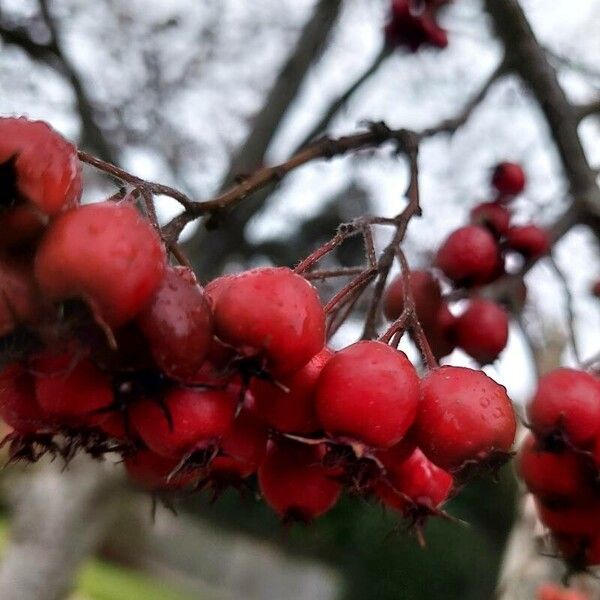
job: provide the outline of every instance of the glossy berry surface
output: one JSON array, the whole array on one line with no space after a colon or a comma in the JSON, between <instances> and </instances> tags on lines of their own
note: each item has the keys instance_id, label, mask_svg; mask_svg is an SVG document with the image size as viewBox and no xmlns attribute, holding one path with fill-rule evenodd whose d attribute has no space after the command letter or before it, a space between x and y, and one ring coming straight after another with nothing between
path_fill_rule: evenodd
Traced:
<instances>
[{"instance_id":1,"label":"glossy berry surface","mask_svg":"<svg viewBox=\"0 0 600 600\"><path fill-rule=\"evenodd\" d=\"M536 260L548 253L551 247L551 242L550 237L547 231L535 225L526 225L524 226L514 227L510 228L506 234L506 242L509 248L520 253L528 260Z\"/></svg>"},{"instance_id":2,"label":"glossy berry surface","mask_svg":"<svg viewBox=\"0 0 600 600\"><path fill-rule=\"evenodd\" d=\"M559 433L565 436L568 442L581 447L589 446L600 431L600 380L589 373L568 368L559 368L541 377L538 382L537 390L528 408L528 415L533 429L541 438Z\"/></svg>"},{"instance_id":3,"label":"glossy berry surface","mask_svg":"<svg viewBox=\"0 0 600 600\"><path fill-rule=\"evenodd\" d=\"M167 267L161 283L149 303L137 317L137 321L148 342L157 365L167 375L176 379L186 380L194 376L206 358L212 341L212 321L209 303L191 271L182 267Z\"/></svg>"},{"instance_id":4,"label":"glossy berry surface","mask_svg":"<svg viewBox=\"0 0 600 600\"><path fill-rule=\"evenodd\" d=\"M424 327L434 322L442 302L440 285L430 272L416 270L409 273L410 288L419 320ZM391 283L384 294L383 305L384 314L390 320L396 320L401 314L404 308L403 279L400 274Z\"/></svg>"},{"instance_id":5,"label":"glossy berry surface","mask_svg":"<svg viewBox=\"0 0 600 600\"><path fill-rule=\"evenodd\" d=\"M52 300L59 301L71 298L81 298L88 302L96 316L111 326L118 326L132 318L148 303L161 282L165 268L165 256L162 244L157 234L148 221L144 219L132 205L123 203L104 202L87 205L70 211L60 216L51 224L43 238L37 253L35 264L35 274L41 290Z\"/></svg>"},{"instance_id":6,"label":"glossy berry surface","mask_svg":"<svg viewBox=\"0 0 600 600\"><path fill-rule=\"evenodd\" d=\"M325 317L321 303L315 288L301 276L286 268L259 268L248 271L233 278L218 296L214 309L214 321L216 334L223 341L235 347L242 356L264 358L267 369L276 375L285 375L302 367L323 348L325 341Z\"/></svg>"},{"instance_id":7,"label":"glossy berry surface","mask_svg":"<svg viewBox=\"0 0 600 600\"><path fill-rule=\"evenodd\" d=\"M338 352L329 361L323 370L317 384L316 398L317 416L321 425L330 435L355 440L375 448L389 448L400 441L414 421L420 398L419 380L415 370L404 353L382 343L374 341L361 341Z\"/></svg>"},{"instance_id":8,"label":"glossy berry surface","mask_svg":"<svg viewBox=\"0 0 600 600\"><path fill-rule=\"evenodd\" d=\"M422 381L422 399L415 425L415 434L418 446L429 459L441 468L450 471L457 470L469 463L484 461L493 453L508 453L514 440L516 429L516 421L513 408L505 389L481 371L461 367L443 366L430 372Z\"/></svg>"},{"instance_id":9,"label":"glossy berry surface","mask_svg":"<svg viewBox=\"0 0 600 600\"><path fill-rule=\"evenodd\" d=\"M474 207L470 212L471 222L476 225L483 226L490 230L493 234L500 237L505 235L509 229L511 216L510 213L506 207L496 202L482 203Z\"/></svg>"},{"instance_id":10,"label":"glossy berry surface","mask_svg":"<svg viewBox=\"0 0 600 600\"><path fill-rule=\"evenodd\" d=\"M492 184L496 189L501 197L511 197L523 191L525 187L526 181L525 173L519 164L510 162L501 162L495 168L492 177Z\"/></svg>"}]
</instances>

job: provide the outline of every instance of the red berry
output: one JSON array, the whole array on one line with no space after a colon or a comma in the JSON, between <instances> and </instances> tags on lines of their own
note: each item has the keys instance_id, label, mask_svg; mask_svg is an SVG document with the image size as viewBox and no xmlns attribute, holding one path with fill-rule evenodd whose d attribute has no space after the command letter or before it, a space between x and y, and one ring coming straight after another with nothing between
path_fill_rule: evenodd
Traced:
<instances>
[{"instance_id":1,"label":"red berry","mask_svg":"<svg viewBox=\"0 0 600 600\"><path fill-rule=\"evenodd\" d=\"M415 370L405 354L383 343L375 341L361 341L338 352L329 361L323 370L317 383L316 396L317 417L324 429L331 435L357 441L376 448L389 448L400 441L414 421L420 398L419 380Z\"/></svg>"},{"instance_id":2,"label":"red berry","mask_svg":"<svg viewBox=\"0 0 600 600\"><path fill-rule=\"evenodd\" d=\"M456 321L454 331L457 345L481 364L488 364L496 360L500 353L506 346L508 339L508 315L504 309L494 302L483 299L477 298L470 301L467 309Z\"/></svg>"},{"instance_id":3,"label":"red berry","mask_svg":"<svg viewBox=\"0 0 600 600\"><path fill-rule=\"evenodd\" d=\"M593 443L595 437L600 430L600 381L591 374L573 369L565 368L559 368L541 377L538 383L537 391L528 408L528 414L533 430L542 438L560 432L575 446L586 447Z\"/></svg>"},{"instance_id":4,"label":"red berry","mask_svg":"<svg viewBox=\"0 0 600 600\"><path fill-rule=\"evenodd\" d=\"M3 192L8 195L0 203L6 207L27 200L48 215L54 215L77 204L80 198L82 189L81 167L77 154L77 149L43 121L29 121L23 118L0 118L0 167Z\"/></svg>"},{"instance_id":5,"label":"red berry","mask_svg":"<svg viewBox=\"0 0 600 600\"><path fill-rule=\"evenodd\" d=\"M221 295L227 288L234 279L236 275L225 275L214 279L207 284L204 290L205 294L210 302L213 309Z\"/></svg>"},{"instance_id":6,"label":"red berry","mask_svg":"<svg viewBox=\"0 0 600 600\"><path fill-rule=\"evenodd\" d=\"M130 410L130 424L152 451L167 457L180 458L195 451L202 451L215 445L232 427L236 403L236 399L229 393L217 390L206 390L178 387L167 392L162 408L158 402L149 399L137 402Z\"/></svg>"},{"instance_id":7,"label":"red berry","mask_svg":"<svg viewBox=\"0 0 600 600\"><path fill-rule=\"evenodd\" d=\"M457 318L451 312L446 303L442 303L436 315L434 323L430 326L424 327L424 331L434 356L439 359L451 353L456 348L455 331Z\"/></svg>"},{"instance_id":8,"label":"red berry","mask_svg":"<svg viewBox=\"0 0 600 600\"><path fill-rule=\"evenodd\" d=\"M32 361L32 369L35 374L35 385L36 395L39 405L48 416L58 421L73 425L95 425L106 418L106 412L102 412L113 404L112 382L109 376L103 372L89 359L69 353L58 354L47 352L37 355Z\"/></svg>"},{"instance_id":9,"label":"red berry","mask_svg":"<svg viewBox=\"0 0 600 600\"><path fill-rule=\"evenodd\" d=\"M230 481L234 481L246 478L257 471L265 456L267 443L267 429L265 425L257 416L254 410L244 407L234 422L232 427L221 439L219 454L213 459L210 465L210 476Z\"/></svg>"},{"instance_id":10,"label":"red berry","mask_svg":"<svg viewBox=\"0 0 600 600\"><path fill-rule=\"evenodd\" d=\"M498 244L493 235L486 229L479 226L472 225L459 228L450 235L439 249L437 255L437 264L447 277L459 285L466 286L489 283L497 276L497 271L500 260L500 253Z\"/></svg>"},{"instance_id":11,"label":"red berry","mask_svg":"<svg viewBox=\"0 0 600 600\"><path fill-rule=\"evenodd\" d=\"M34 322L40 315L41 309L39 301L39 293L36 288L31 266L29 262L21 259L11 259L0 256L0 337L10 334L19 324Z\"/></svg>"},{"instance_id":12,"label":"red berry","mask_svg":"<svg viewBox=\"0 0 600 600\"><path fill-rule=\"evenodd\" d=\"M19 362L11 362L0 373L0 417L17 432L24 434L37 432L45 425L46 419L36 399L33 376Z\"/></svg>"},{"instance_id":13,"label":"red berry","mask_svg":"<svg viewBox=\"0 0 600 600\"><path fill-rule=\"evenodd\" d=\"M511 227L506 234L506 242L509 248L521 254L528 260L536 260L548 253L551 247L551 242L549 234L545 230L533 225L524 225L526 226Z\"/></svg>"},{"instance_id":14,"label":"red berry","mask_svg":"<svg viewBox=\"0 0 600 600\"><path fill-rule=\"evenodd\" d=\"M387 505L401 512L406 516L410 516L414 510L422 510L435 511L448 499L453 485L453 479L451 475L430 462L417 447L408 458L398 460L392 451L378 453L378 457L386 469L386 473L376 487L376 494Z\"/></svg>"},{"instance_id":15,"label":"red berry","mask_svg":"<svg viewBox=\"0 0 600 600\"><path fill-rule=\"evenodd\" d=\"M429 271L410 271L409 278L411 291L419 320L424 327L434 322L442 302L440 285ZM404 308L403 281L402 275L398 275L392 282L384 294L383 307L385 316L390 320L395 320L400 316Z\"/></svg>"},{"instance_id":16,"label":"red berry","mask_svg":"<svg viewBox=\"0 0 600 600\"><path fill-rule=\"evenodd\" d=\"M289 391L285 391L274 383L259 379L254 379L251 386L256 402L256 410L270 426L281 432L303 434L315 432L320 428L315 411L315 391L318 379L325 365L335 352L326 347L316 355L301 369L292 374L278 380L278 383L286 387Z\"/></svg>"},{"instance_id":17,"label":"red berry","mask_svg":"<svg viewBox=\"0 0 600 600\"><path fill-rule=\"evenodd\" d=\"M391 19L385 30L387 41L391 46L404 46L414 52L422 45L427 44L440 48L446 47L448 43L446 31L439 27L435 19L438 3L429 3L421 10L415 8L410 0L393 0L391 7Z\"/></svg>"},{"instance_id":18,"label":"red berry","mask_svg":"<svg viewBox=\"0 0 600 600\"><path fill-rule=\"evenodd\" d=\"M495 202L482 203L474 207L470 212L471 222L476 225L487 227L493 234L500 237L505 235L509 228L511 216L507 208Z\"/></svg>"},{"instance_id":19,"label":"red berry","mask_svg":"<svg viewBox=\"0 0 600 600\"><path fill-rule=\"evenodd\" d=\"M532 434L528 434L521 447L518 458L518 472L530 491L534 494L544 503L550 505L562 504L563 506L572 503L590 495L594 474L587 468L583 458L568 448L555 452L551 452L541 448Z\"/></svg>"},{"instance_id":20,"label":"red berry","mask_svg":"<svg viewBox=\"0 0 600 600\"><path fill-rule=\"evenodd\" d=\"M492 184L497 190L502 198L507 196L510 197L522 192L525 186L526 180L525 174L522 168L519 164L508 162L502 162L495 167L492 178Z\"/></svg>"},{"instance_id":21,"label":"red berry","mask_svg":"<svg viewBox=\"0 0 600 600\"><path fill-rule=\"evenodd\" d=\"M288 268L256 268L235 277L218 296L214 309L214 322L217 335L222 341L235 347L242 355L263 357L266 361L266 368L276 375L284 375L299 369L324 347L325 339L325 315L316 290L308 281Z\"/></svg>"},{"instance_id":22,"label":"red berry","mask_svg":"<svg viewBox=\"0 0 600 600\"><path fill-rule=\"evenodd\" d=\"M600 520L597 518L600 510L600 505L597 501L593 504L573 505L565 507L555 508L549 508L536 500L536 506L539 517L543 524L547 526L553 533L586 536L600 534Z\"/></svg>"},{"instance_id":23,"label":"red berry","mask_svg":"<svg viewBox=\"0 0 600 600\"><path fill-rule=\"evenodd\" d=\"M170 377L185 380L195 375L206 358L212 339L212 328L210 308L202 290L196 282L192 272L182 267L167 267L161 283L150 303L138 316L137 320L141 329L148 341L157 366Z\"/></svg>"},{"instance_id":24,"label":"red berry","mask_svg":"<svg viewBox=\"0 0 600 600\"><path fill-rule=\"evenodd\" d=\"M132 480L143 487L153 491L179 490L191 486L198 481L202 473L199 469L184 470L175 473L178 466L178 460L159 455L149 450L144 449L138 451L134 454L125 457L124 463L127 473Z\"/></svg>"},{"instance_id":25,"label":"red berry","mask_svg":"<svg viewBox=\"0 0 600 600\"><path fill-rule=\"evenodd\" d=\"M318 447L288 442L275 443L270 441L266 457L258 471L258 478L261 492L268 505L286 521L295 520L309 522L329 511L337 503L343 487L328 475L328 471L320 462L320 453Z\"/></svg>"},{"instance_id":26,"label":"red berry","mask_svg":"<svg viewBox=\"0 0 600 600\"><path fill-rule=\"evenodd\" d=\"M460 367L444 366L430 372L422 381L422 398L415 425L415 433L418 446L429 459L441 468L452 472L471 462L487 461L495 453L509 453L515 436L516 423L513 407L504 387L498 384L481 371Z\"/></svg>"},{"instance_id":27,"label":"red berry","mask_svg":"<svg viewBox=\"0 0 600 600\"><path fill-rule=\"evenodd\" d=\"M589 600L588 595L576 590L567 589L551 583L543 583L538 588L536 595L536 600Z\"/></svg>"},{"instance_id":28,"label":"red berry","mask_svg":"<svg viewBox=\"0 0 600 600\"><path fill-rule=\"evenodd\" d=\"M150 300L162 279L165 268L165 252L157 233L132 205L124 203L103 202L96 204L86 205L61 215L51 224L40 245L36 258L35 273L41 289L50 299L58 301L76 297L85 299L93 309L95 315L113 327L118 326L134 317Z\"/></svg>"}]
</instances>

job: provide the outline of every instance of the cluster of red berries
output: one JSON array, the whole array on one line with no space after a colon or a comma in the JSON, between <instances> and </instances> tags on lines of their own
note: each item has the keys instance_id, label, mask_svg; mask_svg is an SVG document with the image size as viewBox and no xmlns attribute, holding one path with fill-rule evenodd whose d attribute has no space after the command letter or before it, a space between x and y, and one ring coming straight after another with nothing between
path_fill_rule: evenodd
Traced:
<instances>
[{"instance_id":1,"label":"cluster of red berries","mask_svg":"<svg viewBox=\"0 0 600 600\"><path fill-rule=\"evenodd\" d=\"M553 542L558 552L575 571L600 563L600 379L593 374L580 370L560 368L541 377L534 397L527 409L531 431L524 441L519 453L518 468L520 475L535 498L538 515L543 524L550 530Z\"/></svg>"},{"instance_id":2,"label":"cluster of red berries","mask_svg":"<svg viewBox=\"0 0 600 600\"><path fill-rule=\"evenodd\" d=\"M169 266L160 234L135 206L131 195L122 200L79 205L82 186L76 149L46 125L21 119L1 119L2 199L0 214L11 242L2 246L0 285L4 340L25 336L31 345L23 357L6 365L0 375L0 415L14 430L9 436L13 458L35 459L41 451L53 450L69 455L80 448L99 456L107 452L120 452L131 479L157 492L240 483L256 473L263 498L283 519L311 520L333 507L345 486L376 497L414 520L437 510L454 488L454 479L475 467L491 467L508 456L515 434L515 416L505 389L480 371L454 367L433 369L421 380L405 354L380 341L362 341L335 352L325 345L326 314L316 289L299 274L287 268L258 268L233 276L218 277L202 289L190 268Z\"/></svg>"},{"instance_id":3,"label":"cluster of red berries","mask_svg":"<svg viewBox=\"0 0 600 600\"><path fill-rule=\"evenodd\" d=\"M536 593L536 600L589 600L589 596L583 592L566 588L550 583L545 583L540 585Z\"/></svg>"},{"instance_id":4,"label":"cluster of red berries","mask_svg":"<svg viewBox=\"0 0 600 600\"><path fill-rule=\"evenodd\" d=\"M494 362L507 343L509 319L506 310L496 302L476 297L476 288L495 280L505 273L505 260L509 252L517 252L526 260L536 259L548 252L550 245L549 235L536 225L510 226L511 215L507 205L525 187L525 176L520 165L504 162L495 168L491 182L497 193L497 200L476 205L471 212L471 224L454 231L439 248L436 259L436 265L453 286L466 289L471 297L465 311L458 317L454 316L443 298L440 285L431 272L417 270L411 273L410 284L418 315L435 357L441 358L459 347L481 364ZM392 320L398 318L404 308L402 278L398 277L387 290L384 307L386 316Z\"/></svg>"},{"instance_id":5,"label":"cluster of red berries","mask_svg":"<svg viewBox=\"0 0 600 600\"><path fill-rule=\"evenodd\" d=\"M391 6L390 17L385 29L386 40L389 46L393 47L404 46L414 53L423 45L428 45L444 49L448 44L447 32L437 23L437 14L440 7L449 2L449 0L392 0Z\"/></svg>"}]
</instances>

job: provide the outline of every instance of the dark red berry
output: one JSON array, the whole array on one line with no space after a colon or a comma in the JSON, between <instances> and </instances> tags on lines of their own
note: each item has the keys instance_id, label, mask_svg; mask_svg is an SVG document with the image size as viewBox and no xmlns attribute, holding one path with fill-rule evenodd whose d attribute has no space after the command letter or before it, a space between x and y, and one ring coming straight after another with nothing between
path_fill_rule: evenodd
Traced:
<instances>
[{"instance_id":1,"label":"dark red berry","mask_svg":"<svg viewBox=\"0 0 600 600\"><path fill-rule=\"evenodd\" d=\"M502 307L494 302L479 298L471 300L466 310L456 321L454 329L456 344L481 364L489 364L496 360L500 353L506 346L508 339L508 315Z\"/></svg>"},{"instance_id":2,"label":"dark red berry","mask_svg":"<svg viewBox=\"0 0 600 600\"><path fill-rule=\"evenodd\" d=\"M486 462L496 454L504 455L509 452L515 437L516 425L514 410L505 389L481 371L460 367L444 366L430 372L422 381L422 399L415 424L415 434L418 446L429 459L441 468L451 472L473 463Z\"/></svg>"},{"instance_id":3,"label":"dark red berry","mask_svg":"<svg viewBox=\"0 0 600 600\"><path fill-rule=\"evenodd\" d=\"M419 320L424 327L435 321L442 302L440 285L429 271L410 271L409 277L410 287ZM404 308L403 277L399 274L391 283L384 294L383 307L385 316L390 320L395 320L400 316Z\"/></svg>"},{"instance_id":4,"label":"dark red berry","mask_svg":"<svg viewBox=\"0 0 600 600\"><path fill-rule=\"evenodd\" d=\"M317 416L321 425L330 435L357 441L376 448L389 448L400 441L414 421L420 398L419 380L415 370L405 354L383 343L375 341L363 341L354 344L336 353L325 366L317 382L316 399Z\"/></svg>"},{"instance_id":5,"label":"dark red berry","mask_svg":"<svg viewBox=\"0 0 600 600\"><path fill-rule=\"evenodd\" d=\"M539 378L537 391L528 408L528 414L533 430L542 438L560 433L573 445L581 447L590 446L600 431L600 381L589 373L568 368L559 368Z\"/></svg>"},{"instance_id":6,"label":"dark red berry","mask_svg":"<svg viewBox=\"0 0 600 600\"><path fill-rule=\"evenodd\" d=\"M255 398L257 411L270 426L281 432L288 433L305 434L315 432L320 428L315 409L315 390L319 376L325 365L335 353L326 347L312 358L302 369L275 382L258 379L253 380L251 388Z\"/></svg>"},{"instance_id":7,"label":"dark red berry","mask_svg":"<svg viewBox=\"0 0 600 600\"><path fill-rule=\"evenodd\" d=\"M261 492L266 503L285 521L295 520L309 522L329 511L337 503L343 487L329 475L327 469L320 463L321 457L318 448L314 446L289 442L269 442L266 457L258 471L258 478Z\"/></svg>"},{"instance_id":8,"label":"dark red berry","mask_svg":"<svg viewBox=\"0 0 600 600\"><path fill-rule=\"evenodd\" d=\"M218 295L214 308L214 319L216 335L224 342L236 348L241 355L266 360L265 367L276 376L285 375L301 368L323 348L325 340L325 315L316 290L308 281L288 268L257 268L234 277Z\"/></svg>"},{"instance_id":9,"label":"dark red berry","mask_svg":"<svg viewBox=\"0 0 600 600\"><path fill-rule=\"evenodd\" d=\"M547 231L534 225L524 225L526 226L511 227L506 234L506 243L509 248L523 255L528 260L536 260L548 253L551 247L551 242L550 237Z\"/></svg>"},{"instance_id":10,"label":"dark red berry","mask_svg":"<svg viewBox=\"0 0 600 600\"><path fill-rule=\"evenodd\" d=\"M202 471L198 469L193 469L177 471L178 460L162 456L143 448L132 455L125 456L124 463L128 475L136 484L153 491L174 491L190 487L200 479Z\"/></svg>"},{"instance_id":11,"label":"dark red berry","mask_svg":"<svg viewBox=\"0 0 600 600\"><path fill-rule=\"evenodd\" d=\"M212 339L212 321L209 304L191 271L182 267L167 267L161 283L147 307L138 316L136 320L148 341L157 366L168 375L176 379L185 380L195 375L207 356Z\"/></svg>"},{"instance_id":12,"label":"dark red berry","mask_svg":"<svg viewBox=\"0 0 600 600\"><path fill-rule=\"evenodd\" d=\"M17 362L11 362L0 373L0 417L18 433L24 434L37 432L47 424L46 418L36 399L34 381L33 377L23 365Z\"/></svg>"},{"instance_id":13,"label":"dark red berry","mask_svg":"<svg viewBox=\"0 0 600 600\"><path fill-rule=\"evenodd\" d=\"M519 164L508 162L502 162L495 167L492 178L492 184L496 189L501 197L511 197L518 194L523 191L526 183L526 179L525 174L522 168Z\"/></svg>"},{"instance_id":14,"label":"dark red berry","mask_svg":"<svg viewBox=\"0 0 600 600\"><path fill-rule=\"evenodd\" d=\"M151 450L163 456L179 458L197 451L201 452L216 446L221 437L225 435L232 426L237 399L226 391L177 387L172 389L166 394L162 406L157 401L148 399L137 402L129 411L131 426Z\"/></svg>"},{"instance_id":15,"label":"dark red berry","mask_svg":"<svg viewBox=\"0 0 600 600\"><path fill-rule=\"evenodd\" d=\"M158 235L147 220L140 215L133 205L125 203L102 202L83 206L59 216L50 226L43 238L36 257L35 274L42 291L52 300L59 301L71 298L82 298L89 303L97 317L112 327L120 325L134 317L149 301L161 282L165 268L165 252Z\"/></svg>"},{"instance_id":16,"label":"dark red berry","mask_svg":"<svg viewBox=\"0 0 600 600\"><path fill-rule=\"evenodd\" d=\"M474 207L470 212L471 222L476 225L487 227L492 233L500 237L505 235L509 228L511 216L507 208L496 202L482 203Z\"/></svg>"},{"instance_id":17,"label":"dark red berry","mask_svg":"<svg viewBox=\"0 0 600 600\"><path fill-rule=\"evenodd\" d=\"M437 254L437 264L444 274L458 285L476 285L488 283L497 276L498 265L500 261L500 252L498 244L493 235L486 229L479 226L472 225L460 228L453 232L440 247Z\"/></svg>"}]
</instances>

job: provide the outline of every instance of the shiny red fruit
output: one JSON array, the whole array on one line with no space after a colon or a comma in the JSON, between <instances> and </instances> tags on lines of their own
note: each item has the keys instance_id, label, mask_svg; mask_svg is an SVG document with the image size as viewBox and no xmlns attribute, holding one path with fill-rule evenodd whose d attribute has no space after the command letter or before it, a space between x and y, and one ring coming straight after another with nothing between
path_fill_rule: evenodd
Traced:
<instances>
[{"instance_id":1,"label":"shiny red fruit","mask_svg":"<svg viewBox=\"0 0 600 600\"><path fill-rule=\"evenodd\" d=\"M506 346L508 339L508 327L509 321L507 312L499 305L494 302L479 298L471 300L465 312L457 318L454 329L456 344L482 365L494 362L498 357L500 353Z\"/></svg>"},{"instance_id":2,"label":"shiny red fruit","mask_svg":"<svg viewBox=\"0 0 600 600\"><path fill-rule=\"evenodd\" d=\"M59 301L71 298L81 298L88 302L97 317L113 327L121 325L134 317L145 307L160 284L165 270L165 252L159 237L148 221L144 219L132 205L124 203L103 202L84 206L61 215L51 224L41 242L35 261L35 273L41 289L52 300Z\"/></svg>"},{"instance_id":3,"label":"shiny red fruit","mask_svg":"<svg viewBox=\"0 0 600 600\"><path fill-rule=\"evenodd\" d=\"M174 474L178 466L178 460L162 456L143 448L132 455L126 456L123 462L128 476L137 484L149 490L156 491L172 491L184 489L190 487L200 479L202 471L198 469L183 470Z\"/></svg>"},{"instance_id":4,"label":"shiny red fruit","mask_svg":"<svg viewBox=\"0 0 600 600\"><path fill-rule=\"evenodd\" d=\"M287 433L306 434L317 431L320 426L316 416L315 403L315 392L318 379L325 365L335 353L326 346L301 369L292 374L278 380L277 384L256 378L252 381L251 388L255 398L257 412L270 426L281 432ZM290 390L286 392L281 386Z\"/></svg>"},{"instance_id":5,"label":"shiny red fruit","mask_svg":"<svg viewBox=\"0 0 600 600\"><path fill-rule=\"evenodd\" d=\"M434 322L442 302L440 285L430 272L416 270L409 273L410 288L419 320L424 327ZM383 308L386 318L393 321L400 316L404 308L403 279L402 275L398 275L391 283L384 293Z\"/></svg>"},{"instance_id":6,"label":"shiny red fruit","mask_svg":"<svg viewBox=\"0 0 600 600\"><path fill-rule=\"evenodd\" d=\"M433 464L417 447L412 454L407 458L399 460L392 451L378 453L378 457L384 465L386 472L375 488L377 496L388 506L402 512L405 516L409 516L413 510L425 509L435 512L448 498L453 488L453 478L450 474Z\"/></svg>"},{"instance_id":7,"label":"shiny red fruit","mask_svg":"<svg viewBox=\"0 0 600 600\"><path fill-rule=\"evenodd\" d=\"M195 375L207 356L212 339L212 320L209 303L191 271L183 267L167 267L161 283L150 302L137 317L137 322L149 343L152 354L158 367L169 376L181 380L187 380Z\"/></svg>"},{"instance_id":8,"label":"shiny red fruit","mask_svg":"<svg viewBox=\"0 0 600 600\"><path fill-rule=\"evenodd\" d=\"M496 236L501 237L505 235L509 228L511 216L507 208L496 202L482 203L474 207L470 212L471 222L476 225L483 226L490 230Z\"/></svg>"},{"instance_id":9,"label":"shiny red fruit","mask_svg":"<svg viewBox=\"0 0 600 600\"><path fill-rule=\"evenodd\" d=\"M5 251L13 252L32 244L40 237L47 224L48 217L38 210L34 205L24 204L4 209L0 209L0 230L2 233L0 240L0 250ZM0 178L0 186L3 185Z\"/></svg>"},{"instance_id":10,"label":"shiny red fruit","mask_svg":"<svg viewBox=\"0 0 600 600\"><path fill-rule=\"evenodd\" d=\"M151 450L161 455L174 458L181 458L186 454L204 450L215 445L230 429L233 422L236 405L236 398L227 392L216 390L175 387L166 394L162 406L155 400L142 400L133 405L129 412L131 426Z\"/></svg>"},{"instance_id":11,"label":"shiny red fruit","mask_svg":"<svg viewBox=\"0 0 600 600\"><path fill-rule=\"evenodd\" d=\"M31 368L35 376L35 387L37 400L44 413L57 422L73 425L96 425L106 418L105 410L113 404L112 382L108 374L101 371L90 359L70 353L57 354L48 351L34 357L31 362Z\"/></svg>"},{"instance_id":12,"label":"shiny red fruit","mask_svg":"<svg viewBox=\"0 0 600 600\"><path fill-rule=\"evenodd\" d=\"M451 353L456 348L456 335L455 330L457 318L450 311L447 304L443 301L436 315L435 320L432 325L424 326L424 332L434 356L439 359Z\"/></svg>"},{"instance_id":13,"label":"shiny red fruit","mask_svg":"<svg viewBox=\"0 0 600 600\"><path fill-rule=\"evenodd\" d=\"M415 424L416 443L426 456L439 467L452 472L471 463L485 462L496 453L504 454L509 452L515 437L516 425L514 410L505 389L481 371L461 367L443 366L430 372L422 381L422 399Z\"/></svg>"},{"instance_id":14,"label":"shiny red fruit","mask_svg":"<svg viewBox=\"0 0 600 600\"><path fill-rule=\"evenodd\" d=\"M309 522L329 511L339 499L342 489L342 485L330 477L327 470L320 462L320 454L318 448L314 446L288 442L269 442L266 457L258 471L258 479L262 495L267 504L285 521L295 520Z\"/></svg>"},{"instance_id":15,"label":"shiny red fruit","mask_svg":"<svg viewBox=\"0 0 600 600\"><path fill-rule=\"evenodd\" d=\"M551 240L547 231L534 225L524 225L526 226L511 227L506 234L506 243L509 248L521 254L528 260L536 260L548 253L551 247Z\"/></svg>"},{"instance_id":16,"label":"shiny red fruit","mask_svg":"<svg viewBox=\"0 0 600 600\"><path fill-rule=\"evenodd\" d=\"M233 346L244 356L263 358L266 362L266 368L276 376L285 375L301 368L324 347L325 339L325 314L316 290L308 281L288 268L257 268L234 277L218 296L214 309L214 321L216 334L222 341Z\"/></svg>"},{"instance_id":17,"label":"shiny red fruit","mask_svg":"<svg viewBox=\"0 0 600 600\"><path fill-rule=\"evenodd\" d=\"M528 434L520 449L517 464L518 473L528 487L529 491L536 495L546 505L569 504L589 498L592 492L591 488L594 478L594 474L585 461L584 457L567 448L552 452L543 449L532 434Z\"/></svg>"},{"instance_id":18,"label":"shiny red fruit","mask_svg":"<svg viewBox=\"0 0 600 600\"><path fill-rule=\"evenodd\" d=\"M480 226L470 225L458 229L451 234L442 245L438 251L436 261L438 266L446 276L458 285L463 286L478 285L488 283L497 277L500 258L500 250L497 242L493 235L486 229Z\"/></svg>"},{"instance_id":19,"label":"shiny red fruit","mask_svg":"<svg viewBox=\"0 0 600 600\"><path fill-rule=\"evenodd\" d=\"M525 187L526 181L525 173L520 165L516 163L506 162L501 162L495 168L492 177L492 184L496 189L501 197L511 197L522 192Z\"/></svg>"},{"instance_id":20,"label":"shiny red fruit","mask_svg":"<svg viewBox=\"0 0 600 600\"><path fill-rule=\"evenodd\" d=\"M46 426L46 418L36 399L33 376L19 362L10 362L0 373L0 418L17 432L22 434L35 433Z\"/></svg>"},{"instance_id":21,"label":"shiny red fruit","mask_svg":"<svg viewBox=\"0 0 600 600\"><path fill-rule=\"evenodd\" d=\"M600 380L589 373L568 368L559 368L539 378L537 391L528 408L528 415L533 429L537 435L543 438L560 432L565 436L568 442L582 448L590 446L600 431Z\"/></svg>"},{"instance_id":22,"label":"shiny red fruit","mask_svg":"<svg viewBox=\"0 0 600 600\"><path fill-rule=\"evenodd\" d=\"M404 353L378 341L361 341L338 352L328 361L319 378L316 390L316 406L318 419L323 428L332 436L359 442L375 448L389 448L400 441L414 421L420 398L419 380L415 370Z\"/></svg>"},{"instance_id":23,"label":"shiny red fruit","mask_svg":"<svg viewBox=\"0 0 600 600\"><path fill-rule=\"evenodd\" d=\"M81 167L77 154L77 149L47 124L41 121L30 121L24 118L0 118L0 178L3 190L0 205L7 207L29 202L48 215L55 215L78 204L82 190Z\"/></svg>"}]
</instances>

